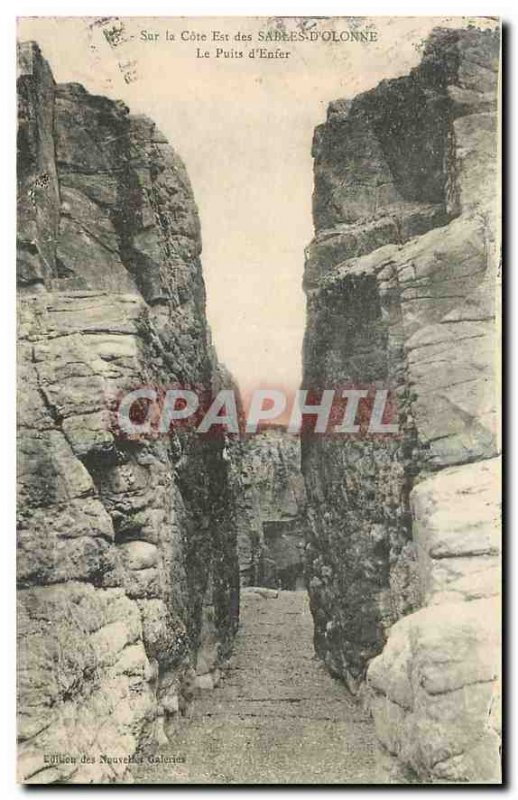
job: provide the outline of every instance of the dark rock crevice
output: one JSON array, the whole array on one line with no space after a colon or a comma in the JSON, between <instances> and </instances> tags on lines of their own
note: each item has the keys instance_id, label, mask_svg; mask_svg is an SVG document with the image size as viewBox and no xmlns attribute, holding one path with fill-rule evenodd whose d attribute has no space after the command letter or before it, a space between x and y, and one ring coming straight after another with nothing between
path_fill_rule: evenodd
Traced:
<instances>
[{"instance_id":1,"label":"dark rock crevice","mask_svg":"<svg viewBox=\"0 0 518 800\"><path fill-rule=\"evenodd\" d=\"M304 550L307 530L306 519L306 497L300 462L300 443L298 437L288 433L282 426L270 426L240 443L240 457L238 509L238 548L241 582L242 586L260 586L293 590L304 588Z\"/></svg>"}]
</instances>

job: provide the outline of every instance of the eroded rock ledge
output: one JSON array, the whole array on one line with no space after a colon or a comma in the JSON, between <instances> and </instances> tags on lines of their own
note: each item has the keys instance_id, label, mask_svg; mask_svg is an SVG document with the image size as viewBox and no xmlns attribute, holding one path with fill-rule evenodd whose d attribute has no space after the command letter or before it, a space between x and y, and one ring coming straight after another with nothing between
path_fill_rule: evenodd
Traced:
<instances>
[{"instance_id":1,"label":"eroded rock ledge","mask_svg":"<svg viewBox=\"0 0 518 800\"><path fill-rule=\"evenodd\" d=\"M315 389L344 385L391 387L397 397L400 436L382 439L308 439L303 442L303 464L309 507L308 579L317 650L331 671L344 679L353 692L359 691L367 676L372 711L382 746L425 781L493 782L499 779L498 679L499 669L499 475L497 353L499 219L496 203L498 172L497 151L498 31L435 30L427 42L421 64L407 76L386 82L354 99L331 103L327 121L316 130L313 147L315 182L313 204L316 235L306 252L305 284L308 310L304 360L304 386Z\"/></svg>"},{"instance_id":2,"label":"eroded rock ledge","mask_svg":"<svg viewBox=\"0 0 518 800\"><path fill-rule=\"evenodd\" d=\"M129 779L127 759L148 739L163 740L177 714L184 713L198 685L212 683L228 656L238 619L239 595L233 465L224 455L222 440L203 441L187 432L160 441L116 441L107 422L107 399L140 385L193 384L208 388L221 381L206 324L199 221L190 184L182 162L148 118L131 116L123 104L90 94L79 84L57 85L36 43L19 47L18 220L19 348L19 697L20 779L30 782L111 782ZM67 754L69 761L44 760L54 754ZM96 757L96 763L81 762L82 755Z\"/></svg>"}]
</instances>

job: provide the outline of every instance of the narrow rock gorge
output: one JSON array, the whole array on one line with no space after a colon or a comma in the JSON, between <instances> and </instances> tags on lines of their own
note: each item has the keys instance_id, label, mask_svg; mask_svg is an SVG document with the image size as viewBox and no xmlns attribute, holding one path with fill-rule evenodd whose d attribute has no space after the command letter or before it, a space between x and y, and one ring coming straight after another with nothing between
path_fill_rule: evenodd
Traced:
<instances>
[{"instance_id":1,"label":"narrow rock gorge","mask_svg":"<svg viewBox=\"0 0 518 800\"><path fill-rule=\"evenodd\" d=\"M498 107L499 31L468 29L436 29L423 45L422 60L408 75L385 81L355 98L335 100L314 135L314 238L305 251L304 287L307 299L302 386L315 396L324 389L388 390L398 433L318 435L303 427L301 437L274 423L251 435L231 436L220 427L208 437L180 424L162 436L133 437L113 427L114 413L123 394L140 387L190 387L211 397L236 382L217 358L206 316L200 224L189 178L180 157L148 117L132 115L122 102L91 94L79 84L57 84L37 44L26 42L18 47L18 694L19 780L28 783L243 783L464 783L499 782L500 575L499 308ZM137 760L152 752L156 763ZM181 747L189 760L176 762Z\"/></svg>"},{"instance_id":2,"label":"narrow rock gorge","mask_svg":"<svg viewBox=\"0 0 518 800\"><path fill-rule=\"evenodd\" d=\"M499 728L498 717L500 544L499 537L498 344L499 219L497 102L499 69L499 32L435 29L426 43L420 65L407 76L386 81L354 99L331 102L325 124L316 128L313 145L315 238L307 248L304 280L308 311L304 350L304 387L315 390L338 386L374 386L392 391L398 409L399 435L303 438L302 456L308 503L307 574L317 653L353 692L367 697L381 744L395 764L426 782L491 782L499 780Z\"/></svg>"},{"instance_id":3,"label":"narrow rock gorge","mask_svg":"<svg viewBox=\"0 0 518 800\"><path fill-rule=\"evenodd\" d=\"M19 404L18 659L20 779L29 782L114 782L128 778L128 759L147 738L163 741L172 720L187 710L197 684L216 672L228 657L238 621L239 597L234 465L227 459L223 437L201 438L185 430L155 441L114 439L109 422L110 398L141 385L220 386L224 372L217 364L206 321L199 220L189 181L182 161L148 118L130 115L124 104L89 94L80 84L57 85L37 45L28 42L19 47L18 222L19 347ZM69 761L53 763L44 754L69 753ZM111 753L115 761L103 764L102 753ZM97 762L82 761L84 753Z\"/></svg>"}]
</instances>

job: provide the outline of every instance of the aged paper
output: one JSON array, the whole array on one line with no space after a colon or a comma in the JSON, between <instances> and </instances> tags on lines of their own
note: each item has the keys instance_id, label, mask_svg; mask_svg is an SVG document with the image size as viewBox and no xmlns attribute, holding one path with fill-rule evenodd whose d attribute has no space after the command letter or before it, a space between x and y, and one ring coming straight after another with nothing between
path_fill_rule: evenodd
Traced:
<instances>
[{"instance_id":1,"label":"aged paper","mask_svg":"<svg viewBox=\"0 0 518 800\"><path fill-rule=\"evenodd\" d=\"M18 20L18 695L19 781L34 784L500 784L500 144L500 24L496 18L327 17L106 17L24 17Z\"/></svg>"}]
</instances>

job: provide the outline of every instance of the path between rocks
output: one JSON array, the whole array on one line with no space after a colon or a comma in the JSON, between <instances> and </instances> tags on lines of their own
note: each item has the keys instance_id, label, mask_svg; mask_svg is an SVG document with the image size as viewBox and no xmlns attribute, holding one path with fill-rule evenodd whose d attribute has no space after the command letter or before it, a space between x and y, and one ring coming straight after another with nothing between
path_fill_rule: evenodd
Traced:
<instances>
[{"instance_id":1,"label":"path between rocks","mask_svg":"<svg viewBox=\"0 0 518 800\"><path fill-rule=\"evenodd\" d=\"M343 686L331 677L314 655L312 640L313 627L306 592L280 592L276 599L245 591L242 596L240 630L236 638L231 665L217 688L206 692L195 702L189 719L182 722L175 742L160 748L157 756L185 756L185 763L169 765L146 765L134 769L134 780L141 783L250 784L326 784L384 783L373 725L367 714L352 700Z\"/></svg>"}]
</instances>

